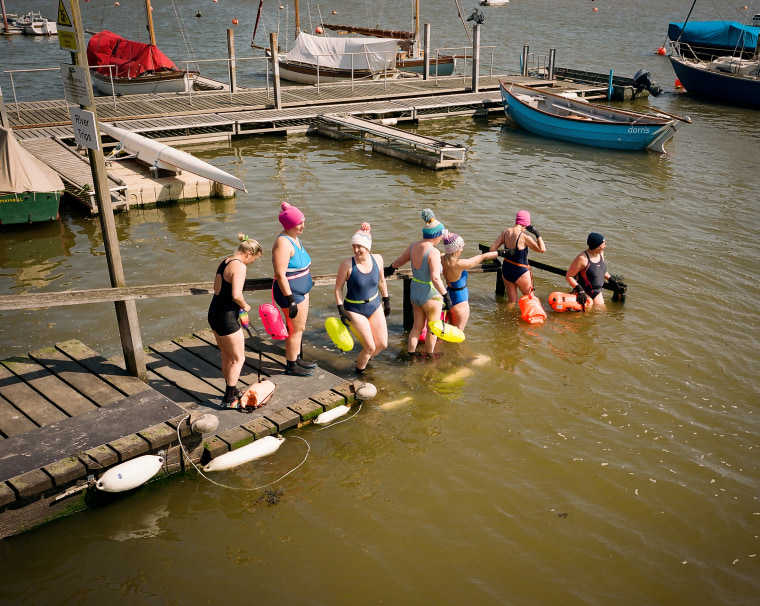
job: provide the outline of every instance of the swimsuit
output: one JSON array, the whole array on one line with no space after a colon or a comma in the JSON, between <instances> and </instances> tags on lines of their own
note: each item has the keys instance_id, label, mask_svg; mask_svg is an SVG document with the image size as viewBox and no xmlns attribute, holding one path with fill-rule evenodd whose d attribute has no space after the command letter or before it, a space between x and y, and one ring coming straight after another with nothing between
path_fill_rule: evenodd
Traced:
<instances>
[{"instance_id":1,"label":"swimsuit","mask_svg":"<svg viewBox=\"0 0 760 606\"><path fill-rule=\"evenodd\" d=\"M505 248L508 255L502 264L502 274L505 280L515 283L522 275L530 270L528 263L528 248L516 249L522 233L520 233L515 244L515 248Z\"/></svg>"},{"instance_id":2,"label":"swimsuit","mask_svg":"<svg viewBox=\"0 0 760 606\"><path fill-rule=\"evenodd\" d=\"M588 265L584 269L580 271L576 279L590 298L594 298L602 292L602 288L605 282L606 266L604 259L603 254L600 254L600 259L597 263L592 263L587 252L583 251L588 260Z\"/></svg>"},{"instance_id":3,"label":"swimsuit","mask_svg":"<svg viewBox=\"0 0 760 606\"><path fill-rule=\"evenodd\" d=\"M294 254L290 259L287 267L286 278L289 282L292 294L296 303L299 303L305 300L305 296L311 290L313 283L310 273L310 267L311 261L310 257L304 248L289 236L281 235L277 237L285 237L293 244ZM279 306L286 309L289 305L287 298L282 293L278 282L275 278L273 285L273 295L274 299Z\"/></svg>"},{"instance_id":4,"label":"swimsuit","mask_svg":"<svg viewBox=\"0 0 760 606\"><path fill-rule=\"evenodd\" d=\"M432 247L423 255L421 268L417 269L412 263L412 281L410 291L410 299L413 304L421 307L428 301L433 298L440 295L432 285L430 270L428 262L428 257Z\"/></svg>"},{"instance_id":5,"label":"swimsuit","mask_svg":"<svg viewBox=\"0 0 760 606\"><path fill-rule=\"evenodd\" d=\"M235 260L242 262L238 259L224 259L218 267L216 274L221 276L221 286L218 294L214 294L208 310L207 319L210 327L220 336L226 336L234 333L241 329L238 320L239 307L232 297L232 284L224 279L223 275L228 263Z\"/></svg>"},{"instance_id":6,"label":"swimsuit","mask_svg":"<svg viewBox=\"0 0 760 606\"><path fill-rule=\"evenodd\" d=\"M468 273L465 269L462 273L459 279L454 282L450 282L447 289L451 299L452 307L460 303L468 301L469 293L467 286Z\"/></svg>"},{"instance_id":7,"label":"swimsuit","mask_svg":"<svg viewBox=\"0 0 760 606\"><path fill-rule=\"evenodd\" d=\"M344 306L347 311L356 312L368 318L380 307L381 300L378 294L378 287L380 271L373 256L371 256L372 262L372 269L366 274L360 271L356 265L356 261L352 257L352 269L346 284L347 288L344 300Z\"/></svg>"}]
</instances>

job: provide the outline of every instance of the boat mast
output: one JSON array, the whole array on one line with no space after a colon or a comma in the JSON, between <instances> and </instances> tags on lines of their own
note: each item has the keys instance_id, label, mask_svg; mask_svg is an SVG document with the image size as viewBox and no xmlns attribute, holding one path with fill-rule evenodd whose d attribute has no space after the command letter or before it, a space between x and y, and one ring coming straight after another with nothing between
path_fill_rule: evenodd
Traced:
<instances>
[{"instance_id":1,"label":"boat mast","mask_svg":"<svg viewBox=\"0 0 760 606\"><path fill-rule=\"evenodd\" d=\"M295 38L297 38L300 33L300 29L299 8L299 0L294 0L295 20Z\"/></svg>"},{"instance_id":2,"label":"boat mast","mask_svg":"<svg viewBox=\"0 0 760 606\"><path fill-rule=\"evenodd\" d=\"M156 46L155 35L152 16L152 9L151 5L150 0L145 0L148 29L150 41L150 46Z\"/></svg>"},{"instance_id":3,"label":"boat mast","mask_svg":"<svg viewBox=\"0 0 760 606\"><path fill-rule=\"evenodd\" d=\"M4 33L8 34L9 33L8 28L9 28L7 18L6 10L4 0L0 0L0 5L2 8L2 12L4 28Z\"/></svg>"},{"instance_id":4,"label":"boat mast","mask_svg":"<svg viewBox=\"0 0 760 606\"><path fill-rule=\"evenodd\" d=\"M416 57L420 57L420 40L419 38L420 34L419 17L420 19L419 8L419 0L414 0L414 45L412 53Z\"/></svg>"}]
</instances>

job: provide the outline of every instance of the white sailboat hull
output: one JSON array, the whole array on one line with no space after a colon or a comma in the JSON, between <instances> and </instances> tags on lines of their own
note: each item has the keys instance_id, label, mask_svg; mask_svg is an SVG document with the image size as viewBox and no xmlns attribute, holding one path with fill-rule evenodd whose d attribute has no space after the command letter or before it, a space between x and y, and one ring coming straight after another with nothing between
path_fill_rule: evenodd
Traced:
<instances>
[{"instance_id":1,"label":"white sailboat hull","mask_svg":"<svg viewBox=\"0 0 760 606\"><path fill-rule=\"evenodd\" d=\"M133 78L112 78L92 71L92 86L101 94L110 96L115 95L151 94L158 93L187 93L192 85L197 72L183 72L179 74L158 74Z\"/></svg>"},{"instance_id":2,"label":"white sailboat hull","mask_svg":"<svg viewBox=\"0 0 760 606\"><path fill-rule=\"evenodd\" d=\"M244 183L238 178L185 152L130 131L100 122L99 127L102 132L116 140L120 141L122 149L135 157L142 162L159 169L175 171L186 171L204 178L229 186L247 193Z\"/></svg>"}]
</instances>

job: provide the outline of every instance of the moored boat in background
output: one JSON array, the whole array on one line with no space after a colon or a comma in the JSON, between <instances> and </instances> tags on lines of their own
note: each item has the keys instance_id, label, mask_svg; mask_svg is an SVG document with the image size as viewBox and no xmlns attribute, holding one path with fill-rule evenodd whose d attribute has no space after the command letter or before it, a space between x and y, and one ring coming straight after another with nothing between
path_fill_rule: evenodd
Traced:
<instances>
[{"instance_id":1,"label":"moored boat in background","mask_svg":"<svg viewBox=\"0 0 760 606\"><path fill-rule=\"evenodd\" d=\"M690 118L683 118L658 111L648 114L594 104L569 96L556 94L545 89L536 89L501 80L500 86L505 112L519 125L532 133L549 138L602 148L621 150L649 150L665 154L664 146L671 139L682 124L691 122Z\"/></svg>"}]
</instances>

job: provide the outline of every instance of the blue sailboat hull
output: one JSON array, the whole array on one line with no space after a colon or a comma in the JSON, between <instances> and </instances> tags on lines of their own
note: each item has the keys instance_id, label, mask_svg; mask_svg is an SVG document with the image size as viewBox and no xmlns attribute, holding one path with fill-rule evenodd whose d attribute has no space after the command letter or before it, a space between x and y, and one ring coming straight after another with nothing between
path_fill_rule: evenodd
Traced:
<instances>
[{"instance_id":1,"label":"blue sailboat hull","mask_svg":"<svg viewBox=\"0 0 760 606\"><path fill-rule=\"evenodd\" d=\"M743 77L706 69L695 64L672 55L669 60L678 79L687 92L696 94L722 101L760 107L760 82L757 78Z\"/></svg>"}]
</instances>

